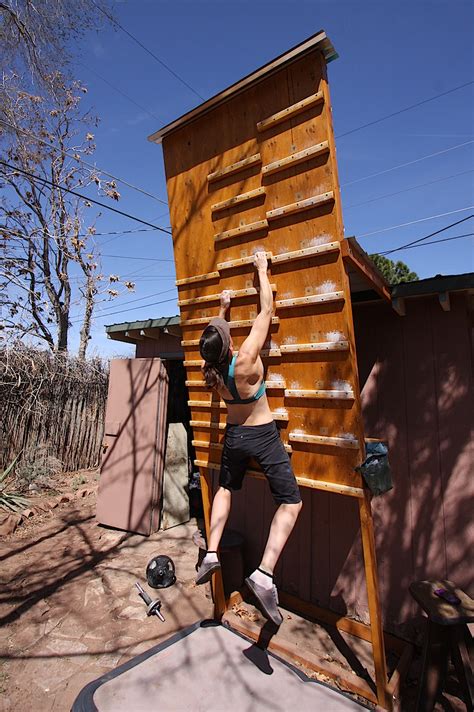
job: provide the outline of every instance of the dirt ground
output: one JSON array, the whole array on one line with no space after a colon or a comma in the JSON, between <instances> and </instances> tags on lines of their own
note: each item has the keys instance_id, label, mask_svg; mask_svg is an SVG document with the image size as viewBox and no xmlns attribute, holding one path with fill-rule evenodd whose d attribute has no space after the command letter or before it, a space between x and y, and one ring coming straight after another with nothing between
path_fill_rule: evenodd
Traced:
<instances>
[{"instance_id":1,"label":"dirt ground","mask_svg":"<svg viewBox=\"0 0 474 712\"><path fill-rule=\"evenodd\" d=\"M99 527L95 521L97 475L89 472L79 474L71 491L71 477L64 478L59 488L68 489L70 497L57 497L54 509L36 514L22 523L14 533L0 539L0 712L67 712L81 689L89 682L197 621L213 616L209 587L195 587L194 580L198 551L191 538L197 527L195 520L147 538ZM147 618L145 608L133 584L139 580L146 588L145 571L147 562L156 554L168 554L176 564L177 583L170 588L150 593L162 600L165 624L154 617ZM419 663L416 659L405 685L403 712L413 709ZM344 663L327 635L323 640L325 656L344 667ZM448 695L437 710L460 710L466 708L454 695ZM293 641L298 634L294 619L287 629ZM236 612L258 622L259 617L250 610Z\"/></svg>"}]
</instances>

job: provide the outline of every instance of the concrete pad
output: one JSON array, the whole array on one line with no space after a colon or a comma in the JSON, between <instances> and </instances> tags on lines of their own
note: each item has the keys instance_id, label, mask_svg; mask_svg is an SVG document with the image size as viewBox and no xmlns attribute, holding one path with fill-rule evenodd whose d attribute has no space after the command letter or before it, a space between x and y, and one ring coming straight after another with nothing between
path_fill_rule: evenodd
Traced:
<instances>
[{"instance_id":1,"label":"concrete pad","mask_svg":"<svg viewBox=\"0 0 474 712\"><path fill-rule=\"evenodd\" d=\"M287 712L291 700L291 707L301 712L312 712L316 709L323 709L327 712L343 712L368 709L339 692L308 678L295 668L251 644L248 640L222 626L202 627L196 624L104 677L87 686L76 700L71 712L84 712L95 710L102 712L148 712L161 708L169 712L260 712L265 709L274 712Z\"/></svg>"}]
</instances>

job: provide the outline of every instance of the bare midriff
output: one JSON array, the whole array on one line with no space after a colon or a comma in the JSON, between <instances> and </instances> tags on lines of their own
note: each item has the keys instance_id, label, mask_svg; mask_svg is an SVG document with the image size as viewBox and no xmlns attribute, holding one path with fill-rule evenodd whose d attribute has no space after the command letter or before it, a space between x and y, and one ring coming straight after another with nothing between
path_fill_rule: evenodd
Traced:
<instances>
[{"instance_id":1,"label":"bare midriff","mask_svg":"<svg viewBox=\"0 0 474 712\"><path fill-rule=\"evenodd\" d=\"M227 423L231 424L251 426L261 425L272 422L273 418L265 392L259 399L248 404L227 404ZM262 360L258 359L254 372L245 374L239 373L239 365L237 358L235 369L235 381L238 392L242 399L250 398L257 391L264 376L264 370ZM225 386L219 390L219 395L226 400L231 400L234 398Z\"/></svg>"}]
</instances>

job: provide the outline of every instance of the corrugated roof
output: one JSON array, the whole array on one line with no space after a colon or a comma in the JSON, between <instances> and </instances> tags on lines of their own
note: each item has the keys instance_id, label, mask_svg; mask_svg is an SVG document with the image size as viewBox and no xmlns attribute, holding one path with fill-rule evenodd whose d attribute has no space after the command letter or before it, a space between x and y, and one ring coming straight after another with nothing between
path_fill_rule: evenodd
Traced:
<instances>
[{"instance_id":1,"label":"corrugated roof","mask_svg":"<svg viewBox=\"0 0 474 712\"><path fill-rule=\"evenodd\" d=\"M164 137L213 109L232 97L242 92L252 85L258 83L283 67L299 59L317 47L322 51L327 63L337 58L338 54L324 31L320 30L310 37L229 87L149 136L148 140L157 143L161 143Z\"/></svg>"},{"instance_id":2,"label":"corrugated roof","mask_svg":"<svg viewBox=\"0 0 474 712\"><path fill-rule=\"evenodd\" d=\"M161 317L156 319L152 319L130 322L126 322L104 326L107 334L112 333L130 331L135 330L156 328L161 329L169 326L180 325L180 315L170 317Z\"/></svg>"}]
</instances>

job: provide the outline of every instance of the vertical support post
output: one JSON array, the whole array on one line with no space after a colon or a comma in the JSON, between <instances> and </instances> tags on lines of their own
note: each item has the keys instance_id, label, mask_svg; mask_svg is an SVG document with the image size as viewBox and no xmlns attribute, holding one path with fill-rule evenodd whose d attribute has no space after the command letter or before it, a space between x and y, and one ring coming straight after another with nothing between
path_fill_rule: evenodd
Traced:
<instances>
[{"instance_id":1,"label":"vertical support post","mask_svg":"<svg viewBox=\"0 0 474 712\"><path fill-rule=\"evenodd\" d=\"M364 486L364 497L359 499L359 511L367 591L371 633L378 703L383 709L391 710L391 700L388 691L388 685L386 661L382 623L376 558L375 543L372 514L369 493Z\"/></svg>"},{"instance_id":2,"label":"vertical support post","mask_svg":"<svg viewBox=\"0 0 474 712\"><path fill-rule=\"evenodd\" d=\"M212 504L211 472L207 469L200 469L200 474L201 492L203 504L203 510L207 541L209 541L210 531L210 523ZM217 620L221 618L226 609L225 596L221 569L212 575L212 587L214 602L214 616Z\"/></svg>"}]
</instances>

